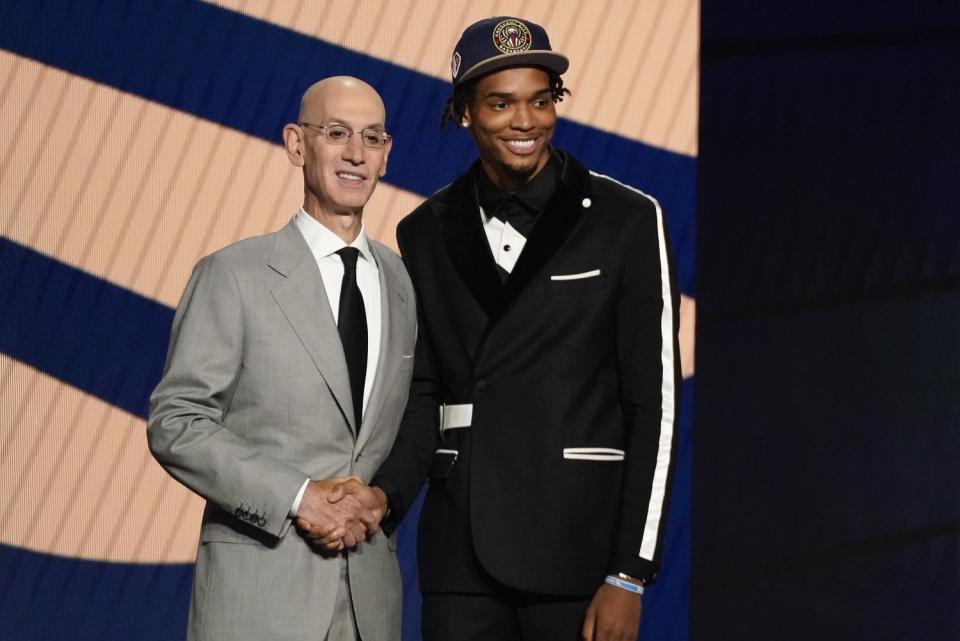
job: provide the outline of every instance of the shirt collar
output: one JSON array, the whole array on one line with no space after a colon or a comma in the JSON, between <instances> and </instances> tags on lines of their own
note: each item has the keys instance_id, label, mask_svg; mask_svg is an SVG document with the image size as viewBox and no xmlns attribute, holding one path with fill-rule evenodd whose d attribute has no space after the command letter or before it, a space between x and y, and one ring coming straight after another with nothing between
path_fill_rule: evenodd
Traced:
<instances>
[{"instance_id":1,"label":"shirt collar","mask_svg":"<svg viewBox=\"0 0 960 641\"><path fill-rule=\"evenodd\" d=\"M532 213L539 213L545 206L554 193L560 181L561 165L551 148L550 158L541 171L531 180L515 192L505 192L491 182L478 162L477 167L477 193L480 206L490 216L512 195Z\"/></svg>"},{"instance_id":2,"label":"shirt collar","mask_svg":"<svg viewBox=\"0 0 960 641\"><path fill-rule=\"evenodd\" d=\"M349 245L345 242L331 230L311 216L302 207L293 220L303 236L316 260L322 259L335 253L342 248L349 246L357 248L364 259L376 267L376 262L371 250L363 224L358 235Z\"/></svg>"}]
</instances>

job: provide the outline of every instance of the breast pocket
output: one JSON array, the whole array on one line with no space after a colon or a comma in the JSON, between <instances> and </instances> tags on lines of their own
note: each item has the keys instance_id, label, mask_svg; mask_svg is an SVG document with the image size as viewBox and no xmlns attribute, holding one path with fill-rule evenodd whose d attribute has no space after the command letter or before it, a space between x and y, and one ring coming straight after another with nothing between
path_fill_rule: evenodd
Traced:
<instances>
[{"instance_id":1,"label":"breast pocket","mask_svg":"<svg viewBox=\"0 0 960 641\"><path fill-rule=\"evenodd\" d=\"M409 354L402 354L399 361L399 367L397 377L398 384L405 389L409 383L411 378L415 360L413 353Z\"/></svg>"},{"instance_id":2,"label":"breast pocket","mask_svg":"<svg viewBox=\"0 0 960 641\"><path fill-rule=\"evenodd\" d=\"M549 293L558 295L582 293L590 291L601 290L607 285L607 274L598 269L594 269L580 272L552 274L547 283L547 289Z\"/></svg>"}]
</instances>

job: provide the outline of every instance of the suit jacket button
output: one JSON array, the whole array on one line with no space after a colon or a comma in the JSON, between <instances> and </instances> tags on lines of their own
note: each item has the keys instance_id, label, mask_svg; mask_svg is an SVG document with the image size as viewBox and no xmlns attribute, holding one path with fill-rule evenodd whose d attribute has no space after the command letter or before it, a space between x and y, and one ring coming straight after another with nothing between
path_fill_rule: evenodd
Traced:
<instances>
[{"instance_id":1,"label":"suit jacket button","mask_svg":"<svg viewBox=\"0 0 960 641\"><path fill-rule=\"evenodd\" d=\"M243 513L242 509L238 507L238 508L235 509L234 516L238 518L242 518L243 517Z\"/></svg>"},{"instance_id":2,"label":"suit jacket button","mask_svg":"<svg viewBox=\"0 0 960 641\"><path fill-rule=\"evenodd\" d=\"M260 527L264 527L266 525L267 521L264 517L260 517L258 520L258 524Z\"/></svg>"},{"instance_id":3,"label":"suit jacket button","mask_svg":"<svg viewBox=\"0 0 960 641\"><path fill-rule=\"evenodd\" d=\"M476 381L475 388L476 390L481 391L487 389L488 385L487 381L483 379Z\"/></svg>"}]
</instances>

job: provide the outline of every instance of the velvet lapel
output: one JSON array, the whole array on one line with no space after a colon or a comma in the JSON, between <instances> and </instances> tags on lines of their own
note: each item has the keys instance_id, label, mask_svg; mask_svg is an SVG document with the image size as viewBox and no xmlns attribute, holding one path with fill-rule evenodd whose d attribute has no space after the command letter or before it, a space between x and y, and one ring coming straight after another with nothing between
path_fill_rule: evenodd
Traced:
<instances>
[{"instance_id":1,"label":"velvet lapel","mask_svg":"<svg viewBox=\"0 0 960 641\"><path fill-rule=\"evenodd\" d=\"M432 206L449 254L459 275L485 312L491 324L497 320L525 287L564 243L584 215L583 199L589 197L589 172L566 152L558 151L563 161L561 180L556 192L545 207L530 236L516 265L505 283L501 282L482 224L474 187L474 172L479 170L478 162L450 186L448 192Z\"/></svg>"},{"instance_id":2,"label":"velvet lapel","mask_svg":"<svg viewBox=\"0 0 960 641\"><path fill-rule=\"evenodd\" d=\"M382 254L386 250L374 242L370 242L371 249L377 260L379 276L381 300L381 334L378 364L369 399L363 414L362 425L356 445L356 451L360 451L371 436L374 428L378 421L386 399L392 390L391 385L399 370L401 356L402 334L405 328L401 326L405 301L398 275L391 269L389 263L381 258Z\"/></svg>"},{"instance_id":3,"label":"velvet lapel","mask_svg":"<svg viewBox=\"0 0 960 641\"><path fill-rule=\"evenodd\" d=\"M474 171L478 170L477 163L451 185L446 194L431 205L449 255L459 276L489 318L499 314L502 306L502 284L483 227L474 188Z\"/></svg>"},{"instance_id":4,"label":"velvet lapel","mask_svg":"<svg viewBox=\"0 0 960 641\"><path fill-rule=\"evenodd\" d=\"M523 289L540 271L548 260L559 250L583 216L585 209L582 201L589 196L589 175L585 168L564 152L558 152L561 156L564 165L560 183L555 193L543 210L532 231L514 268L504 284L501 299L501 313L513 302ZM486 245L486 235L482 239Z\"/></svg>"},{"instance_id":5,"label":"velvet lapel","mask_svg":"<svg viewBox=\"0 0 960 641\"><path fill-rule=\"evenodd\" d=\"M330 389L339 406L350 429L356 434L356 428L347 368L340 338L324 288L319 270L306 242L292 221L277 233L273 252L269 264L273 270L287 278L271 290L271 294Z\"/></svg>"}]
</instances>

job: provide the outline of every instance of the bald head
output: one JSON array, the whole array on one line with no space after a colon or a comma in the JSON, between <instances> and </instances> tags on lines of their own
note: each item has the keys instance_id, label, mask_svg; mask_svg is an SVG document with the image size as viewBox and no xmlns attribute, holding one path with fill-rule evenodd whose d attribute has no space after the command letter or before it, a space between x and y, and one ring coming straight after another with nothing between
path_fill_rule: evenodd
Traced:
<instances>
[{"instance_id":1,"label":"bald head","mask_svg":"<svg viewBox=\"0 0 960 641\"><path fill-rule=\"evenodd\" d=\"M377 122L382 128L385 118L385 109L382 99L373 87L360 79L348 76L335 76L320 80L309 87L303 95L300 105L298 121L322 123L328 118L337 116L330 113L332 105L343 103L361 106L371 114L378 114Z\"/></svg>"},{"instance_id":2,"label":"bald head","mask_svg":"<svg viewBox=\"0 0 960 641\"><path fill-rule=\"evenodd\" d=\"M385 173L392 141L389 137L373 136L378 144L372 144L360 133L368 129L385 134L385 106L378 93L368 84L356 78L345 76L337 76L320 80L307 89L301 100L297 123L288 123L283 130L284 143L289 161L304 171L304 210L349 243L359 233L363 208L371 196L379 180ZM329 138L328 133L333 125L337 137Z\"/></svg>"}]
</instances>

